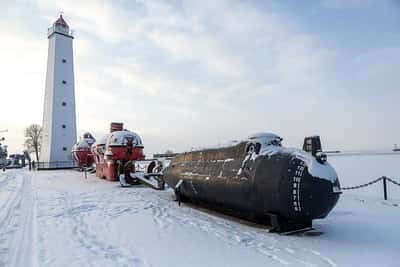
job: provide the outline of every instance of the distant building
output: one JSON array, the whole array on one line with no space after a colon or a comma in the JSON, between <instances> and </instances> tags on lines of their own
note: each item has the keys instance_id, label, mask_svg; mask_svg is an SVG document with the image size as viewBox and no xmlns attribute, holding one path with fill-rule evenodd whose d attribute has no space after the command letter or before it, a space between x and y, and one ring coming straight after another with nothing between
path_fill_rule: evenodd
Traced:
<instances>
[{"instance_id":1,"label":"distant building","mask_svg":"<svg viewBox=\"0 0 400 267\"><path fill-rule=\"evenodd\" d=\"M156 154L153 154L153 158L171 158L175 157L180 153L160 153Z\"/></svg>"},{"instance_id":2,"label":"distant building","mask_svg":"<svg viewBox=\"0 0 400 267\"><path fill-rule=\"evenodd\" d=\"M46 167L51 169L66 166L64 162L72 162L71 149L77 139L74 84L73 49L73 35L68 25L61 15L48 30L48 38L49 42L45 94L43 120L43 137L40 157L40 161L48 163Z\"/></svg>"}]
</instances>

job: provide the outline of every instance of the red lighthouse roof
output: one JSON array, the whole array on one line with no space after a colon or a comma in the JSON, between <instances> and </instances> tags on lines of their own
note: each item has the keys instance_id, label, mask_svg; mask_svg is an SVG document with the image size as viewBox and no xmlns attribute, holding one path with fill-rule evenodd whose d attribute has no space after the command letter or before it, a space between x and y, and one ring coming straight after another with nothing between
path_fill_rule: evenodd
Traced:
<instances>
[{"instance_id":1,"label":"red lighthouse roof","mask_svg":"<svg viewBox=\"0 0 400 267\"><path fill-rule=\"evenodd\" d=\"M66 27L69 27L68 24L67 24L61 14L60 17L56 20L54 24L59 25Z\"/></svg>"}]
</instances>

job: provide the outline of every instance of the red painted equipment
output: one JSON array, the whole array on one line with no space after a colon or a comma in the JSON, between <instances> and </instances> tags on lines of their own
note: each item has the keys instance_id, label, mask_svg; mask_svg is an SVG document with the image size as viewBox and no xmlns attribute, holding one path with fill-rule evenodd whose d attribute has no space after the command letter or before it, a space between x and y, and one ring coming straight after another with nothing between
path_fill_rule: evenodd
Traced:
<instances>
[{"instance_id":1,"label":"red painted equipment","mask_svg":"<svg viewBox=\"0 0 400 267\"><path fill-rule=\"evenodd\" d=\"M110 133L104 137L94 146L93 151L95 156L96 168L96 175L100 178L104 178L110 181L118 181L119 173L122 167L130 169L128 170L134 173L134 164L130 164L128 168L126 163L138 160L143 160L145 157L143 153L143 145L140 136L133 132L127 130L123 130L123 123L111 123Z\"/></svg>"},{"instance_id":2,"label":"red painted equipment","mask_svg":"<svg viewBox=\"0 0 400 267\"><path fill-rule=\"evenodd\" d=\"M91 152L91 147L95 141L95 139L89 132L83 134L83 135L77 143L72 147L72 151L71 151L73 158L76 162L79 168L91 167L94 162L93 155Z\"/></svg>"},{"instance_id":3,"label":"red painted equipment","mask_svg":"<svg viewBox=\"0 0 400 267\"><path fill-rule=\"evenodd\" d=\"M103 173L103 169L105 166L104 154L107 140L109 134L107 134L97 141L92 145L92 154L93 154L96 167L96 176L100 178L105 178L104 174Z\"/></svg>"},{"instance_id":4,"label":"red painted equipment","mask_svg":"<svg viewBox=\"0 0 400 267\"><path fill-rule=\"evenodd\" d=\"M110 126L110 133L114 132L115 131L122 131L123 129L123 123L112 122Z\"/></svg>"}]
</instances>

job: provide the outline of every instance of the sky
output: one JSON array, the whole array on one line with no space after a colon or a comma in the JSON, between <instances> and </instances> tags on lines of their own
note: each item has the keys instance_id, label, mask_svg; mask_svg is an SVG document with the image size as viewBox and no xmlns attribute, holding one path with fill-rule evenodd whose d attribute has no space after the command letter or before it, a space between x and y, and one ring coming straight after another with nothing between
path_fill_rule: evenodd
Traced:
<instances>
[{"instance_id":1,"label":"sky","mask_svg":"<svg viewBox=\"0 0 400 267\"><path fill-rule=\"evenodd\" d=\"M90 130L98 139L107 132L111 121L125 122L125 127L141 135L148 156L156 152L164 152L168 149L179 152L245 138L254 132L273 132L284 138L284 145L291 147L301 147L305 136L319 134L324 149L354 150L387 149L400 142L400 0L239 1L209 0L201 1L67 0L0 0L0 69L1 77L0 130L8 129L8 133L2 133L11 152L22 151L24 141L23 129L31 123L42 124L48 42L47 30L61 13L74 31L75 88L78 135Z\"/></svg>"}]
</instances>

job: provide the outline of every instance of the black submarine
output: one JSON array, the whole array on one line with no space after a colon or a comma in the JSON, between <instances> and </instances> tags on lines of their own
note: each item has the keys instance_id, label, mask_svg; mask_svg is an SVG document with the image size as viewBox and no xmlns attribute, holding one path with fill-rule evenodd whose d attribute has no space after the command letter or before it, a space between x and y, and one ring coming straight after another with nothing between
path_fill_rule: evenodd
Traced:
<instances>
[{"instance_id":1,"label":"black submarine","mask_svg":"<svg viewBox=\"0 0 400 267\"><path fill-rule=\"evenodd\" d=\"M259 133L251 136L243 141L236 141L226 146L182 153L173 158L170 164L163 172L165 182L174 189L176 197L179 202L189 201L199 205L248 220L271 226L270 232L289 233L312 230L312 220L326 217L336 204L341 193L339 181L336 172L327 161L326 155L322 153L321 144L319 136L306 137L304 141L303 150L283 147L281 137L271 133Z\"/></svg>"}]
</instances>

